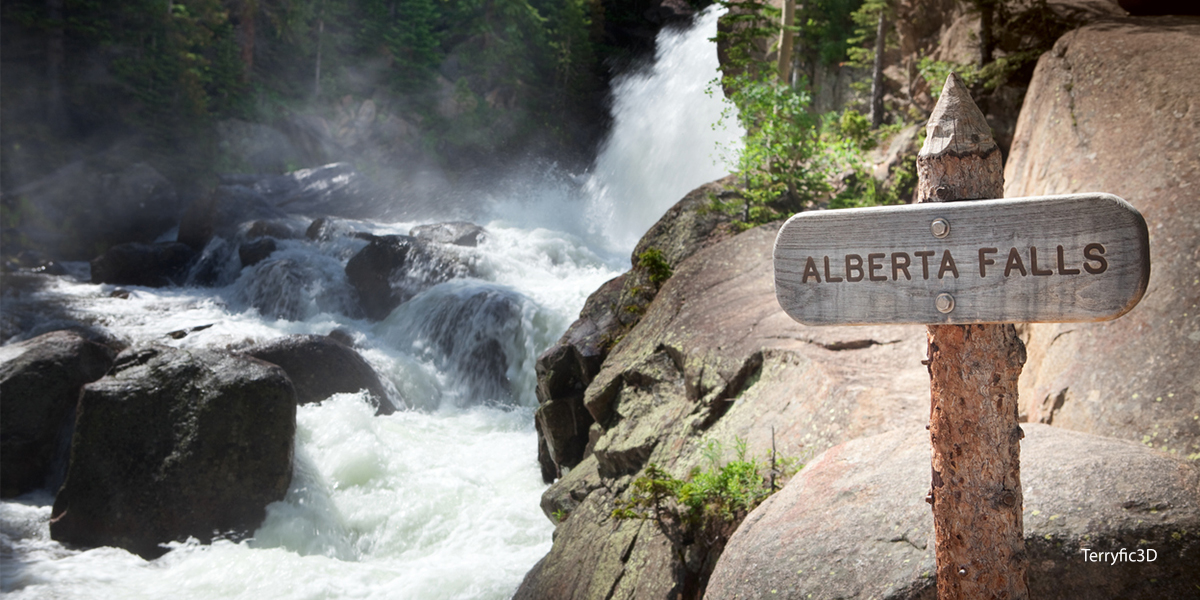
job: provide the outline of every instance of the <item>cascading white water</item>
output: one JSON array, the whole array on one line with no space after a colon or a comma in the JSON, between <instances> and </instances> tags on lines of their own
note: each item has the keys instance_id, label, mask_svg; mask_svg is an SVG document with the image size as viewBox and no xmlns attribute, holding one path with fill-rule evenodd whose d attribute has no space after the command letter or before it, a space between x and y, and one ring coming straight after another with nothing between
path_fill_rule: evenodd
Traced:
<instances>
[{"instance_id":1,"label":"cascading white water","mask_svg":"<svg viewBox=\"0 0 1200 600\"><path fill-rule=\"evenodd\" d=\"M587 213L593 230L604 235L612 249L629 250L663 213L692 189L730 173L731 167L722 154L736 150L744 133L737 124L734 110L712 82L718 77L718 61L712 41L720 12L711 7L699 16L690 30L664 30L658 37L654 65L621 77L614 83L613 128L584 187L591 200ZM723 126L717 126L725 109L730 113Z\"/></svg>"},{"instance_id":2,"label":"cascading white water","mask_svg":"<svg viewBox=\"0 0 1200 600\"><path fill-rule=\"evenodd\" d=\"M298 409L295 474L286 498L269 506L266 520L249 541L174 544L172 551L152 562L115 548L71 549L49 539L50 495L43 492L0 503L0 591L16 599L164 598L185 599L501 599L510 597L529 568L550 549L552 526L538 508L543 485L536 462L534 363L578 315L587 295L624 268L612 252L626 252L659 214L693 187L725 173L708 158L720 136L709 128L721 108L703 92L715 73L715 14L708 12L687 32L664 32L656 69L624 78L616 90L617 126L580 200L562 186L545 188L545 202L526 204L511 198L496 198L504 216L485 225L489 235L477 248L455 248L477 276L429 288L376 324L346 316L353 299L343 269L349 257L367 242L340 234L320 243L284 240L270 259L238 271L219 267L208 275L224 288L133 289L128 299L110 297L113 287L56 279L38 297L70 308L67 312L131 342L155 341L186 348L236 346L288 334L346 330L392 392L415 409L378 417L359 394L342 394ZM407 232L413 223L356 223L352 228L380 235ZM235 244L210 246L215 261L234 255ZM490 362L487 369L472 370L482 347ZM564 202L587 202L586 212L563 210ZM211 324L178 340L165 334ZM577 223L554 223L573 214Z\"/></svg>"}]
</instances>

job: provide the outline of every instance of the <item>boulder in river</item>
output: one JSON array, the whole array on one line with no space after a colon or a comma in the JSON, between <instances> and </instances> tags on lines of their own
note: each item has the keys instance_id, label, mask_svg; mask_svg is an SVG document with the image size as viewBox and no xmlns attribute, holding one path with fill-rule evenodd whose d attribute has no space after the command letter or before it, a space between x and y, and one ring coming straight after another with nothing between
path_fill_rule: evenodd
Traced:
<instances>
[{"instance_id":1,"label":"boulder in river","mask_svg":"<svg viewBox=\"0 0 1200 600\"><path fill-rule=\"evenodd\" d=\"M358 294L361 307L368 318L378 320L385 318L393 309L429 287L455 278L466 277L471 273L470 266L455 255L440 250L409 236L391 235L387 236L369 236L370 243L350 259L345 268L347 278Z\"/></svg>"},{"instance_id":2,"label":"boulder in river","mask_svg":"<svg viewBox=\"0 0 1200 600\"><path fill-rule=\"evenodd\" d=\"M411 229L410 235L424 242L442 243L468 247L476 247L486 236L486 230L478 225L467 222L444 222L417 226Z\"/></svg>"},{"instance_id":3,"label":"boulder in river","mask_svg":"<svg viewBox=\"0 0 1200 600\"><path fill-rule=\"evenodd\" d=\"M277 250L277 242L269 237L262 237L241 244L238 248L238 255L243 267L248 266L252 266L264 260Z\"/></svg>"},{"instance_id":4,"label":"boulder in river","mask_svg":"<svg viewBox=\"0 0 1200 600\"><path fill-rule=\"evenodd\" d=\"M780 597L923 599L936 596L932 510L924 500L929 488L929 433L919 428L903 428L879 435L857 439L827 450L745 519L726 547L705 592L705 599L716 600ZM1200 587L1200 472L1195 465L1127 441L1084 434L1038 424L1025 424L1021 453L1025 546L1030 597L1087 600L1185 598ZM1098 560L1087 552L1118 552L1126 550L1129 561Z\"/></svg>"},{"instance_id":5,"label":"boulder in river","mask_svg":"<svg viewBox=\"0 0 1200 600\"><path fill-rule=\"evenodd\" d=\"M120 354L110 375L85 386L79 402L67 477L53 504L50 528L52 540L83 546L116 546L150 559L166 552L160 544L194 537L206 543L218 536L237 538L260 526L268 504L284 498L292 477L296 408L295 391L283 369L257 359L209 350L182 350L159 345L134 346Z\"/></svg>"},{"instance_id":6,"label":"boulder in river","mask_svg":"<svg viewBox=\"0 0 1200 600\"><path fill-rule=\"evenodd\" d=\"M348 163L334 163L317 167L298 170L281 175L261 178L252 184L253 189L264 197L273 206L288 213L312 216L331 216L349 218L376 218L388 215L395 207L395 196L360 173Z\"/></svg>"},{"instance_id":7,"label":"boulder in river","mask_svg":"<svg viewBox=\"0 0 1200 600\"><path fill-rule=\"evenodd\" d=\"M56 331L0 348L0 449L0 497L13 497L42 487L49 483L54 486L52 469L57 454L69 444L74 412L82 386L103 376L113 364L116 352L113 348L87 339L73 331ZM61 452L64 465L67 452Z\"/></svg>"},{"instance_id":8,"label":"boulder in river","mask_svg":"<svg viewBox=\"0 0 1200 600\"><path fill-rule=\"evenodd\" d=\"M137 285L151 287L163 287L180 284L185 280L189 269L195 256L195 252L185 244L177 242L163 242L148 244L136 242L114 246L100 256L91 261L91 279L93 283L107 283L121 285Z\"/></svg>"},{"instance_id":9,"label":"boulder in river","mask_svg":"<svg viewBox=\"0 0 1200 600\"><path fill-rule=\"evenodd\" d=\"M297 402L301 405L325 400L336 393L351 393L367 390L377 410L376 415L392 414L396 410L389 399L385 388L373 368L352 348L328 336L310 335L293 335L254 345L244 350L244 354L280 366L287 373L295 388Z\"/></svg>"},{"instance_id":10,"label":"boulder in river","mask_svg":"<svg viewBox=\"0 0 1200 600\"><path fill-rule=\"evenodd\" d=\"M285 218L286 213L270 204L262 195L245 185L220 185L210 194L196 199L186 210L181 218L177 240L188 245L197 251L203 250L215 235L232 241L244 225L258 221L277 222Z\"/></svg>"}]
</instances>

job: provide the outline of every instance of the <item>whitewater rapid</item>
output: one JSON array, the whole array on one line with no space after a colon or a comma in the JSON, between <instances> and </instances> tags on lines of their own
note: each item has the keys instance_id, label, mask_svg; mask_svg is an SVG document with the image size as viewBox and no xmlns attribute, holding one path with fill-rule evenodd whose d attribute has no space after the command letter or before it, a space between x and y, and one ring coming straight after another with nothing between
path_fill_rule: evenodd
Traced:
<instances>
[{"instance_id":1,"label":"whitewater rapid","mask_svg":"<svg viewBox=\"0 0 1200 600\"><path fill-rule=\"evenodd\" d=\"M289 334L346 331L404 410L378 418L362 396L344 393L298 409L294 477L285 499L268 506L265 522L248 540L175 543L171 552L151 562L116 548L74 549L49 540L50 493L40 492L0 503L0 591L15 599L401 599L501 599L510 597L528 570L550 549L553 526L538 507L543 490L533 420L536 357L563 334L593 290L628 268L632 245L661 214L690 189L727 173L727 166L712 163L717 143L727 143L739 133L711 129L723 105L704 91L716 75L715 12L707 11L691 29L662 32L655 65L619 79L614 89L615 129L582 186L559 176L530 182L527 194L486 198L481 220L488 235L476 248L454 248L476 277L444 283L425 291L377 323L348 317L354 297L344 275L345 263L367 242L344 235L319 243L283 240L268 262L222 274L220 287L127 288L128 298L112 297L117 286L86 284L86 264L70 265L77 277L54 278L31 299L61 308L38 329L51 332L68 321L83 322L131 343L152 341L180 347L236 347ZM508 403L486 402L489 391L471 383L465 357L439 352L433 340L441 335L496 339L503 351L511 395ZM497 321L453 309L480 294L500 302L509 318ZM418 223L360 223L352 228L379 235L405 234ZM177 330L193 331L178 340L166 335Z\"/></svg>"}]
</instances>

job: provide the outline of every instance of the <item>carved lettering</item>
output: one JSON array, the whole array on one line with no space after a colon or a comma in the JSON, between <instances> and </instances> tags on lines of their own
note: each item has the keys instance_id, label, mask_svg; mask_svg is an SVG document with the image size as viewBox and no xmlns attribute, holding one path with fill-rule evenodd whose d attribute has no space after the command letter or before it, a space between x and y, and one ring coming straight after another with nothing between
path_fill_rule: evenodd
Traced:
<instances>
[{"instance_id":1,"label":"carved lettering","mask_svg":"<svg viewBox=\"0 0 1200 600\"><path fill-rule=\"evenodd\" d=\"M1019 251L1015 247L1010 250L1003 275L1008 278L1014 269L1018 270L1022 276L1028 275L1021 259Z\"/></svg>"},{"instance_id":2,"label":"carved lettering","mask_svg":"<svg viewBox=\"0 0 1200 600\"><path fill-rule=\"evenodd\" d=\"M929 263L928 258L932 257L935 253L934 251L920 251L914 252L914 256L922 258L922 263L923 279L929 280Z\"/></svg>"},{"instance_id":3,"label":"carved lettering","mask_svg":"<svg viewBox=\"0 0 1200 600\"><path fill-rule=\"evenodd\" d=\"M891 254L892 276L892 280L897 280L899 271L903 271L906 280L912 280L908 270L910 263L910 258L908 254L903 252L897 252Z\"/></svg>"},{"instance_id":4,"label":"carved lettering","mask_svg":"<svg viewBox=\"0 0 1200 600\"><path fill-rule=\"evenodd\" d=\"M887 255L883 253L872 253L867 255L869 279L872 281L887 281L887 276L882 274L877 276L876 272L884 267L883 263L878 263L875 261L884 259Z\"/></svg>"},{"instance_id":5,"label":"carved lettering","mask_svg":"<svg viewBox=\"0 0 1200 600\"><path fill-rule=\"evenodd\" d=\"M807 259L802 277L802 283L807 283L810 276L818 283L822 282L813 257L809 257Z\"/></svg>"},{"instance_id":6,"label":"carved lettering","mask_svg":"<svg viewBox=\"0 0 1200 600\"><path fill-rule=\"evenodd\" d=\"M942 279L947 271L951 272L956 279L960 276L953 258L949 250L945 250L941 262L937 278Z\"/></svg>"},{"instance_id":7,"label":"carved lettering","mask_svg":"<svg viewBox=\"0 0 1200 600\"><path fill-rule=\"evenodd\" d=\"M1108 265L1107 261L1103 256L1105 252L1104 245L1097 243L1090 243L1085 246L1084 251L1085 262L1083 266L1086 271L1091 274L1099 274L1105 272ZM1091 263L1096 263L1095 267Z\"/></svg>"},{"instance_id":8,"label":"carved lettering","mask_svg":"<svg viewBox=\"0 0 1200 600\"><path fill-rule=\"evenodd\" d=\"M985 256L990 253L996 253L998 248L981 248L978 253L979 257L979 269L980 277L986 277L986 266L996 264L993 260Z\"/></svg>"},{"instance_id":9,"label":"carved lettering","mask_svg":"<svg viewBox=\"0 0 1200 600\"><path fill-rule=\"evenodd\" d=\"M864 277L864 271L862 267L863 261L861 256L854 254L848 254L845 258L845 266L846 280L849 282L855 282L862 281ZM856 272L858 275L852 275L852 272Z\"/></svg>"},{"instance_id":10,"label":"carved lettering","mask_svg":"<svg viewBox=\"0 0 1200 600\"><path fill-rule=\"evenodd\" d=\"M1049 269L1043 269L1039 270L1037 263L1037 258L1036 247L1030 246L1030 272L1035 276L1048 276L1053 274L1053 271Z\"/></svg>"},{"instance_id":11,"label":"carved lettering","mask_svg":"<svg viewBox=\"0 0 1200 600\"><path fill-rule=\"evenodd\" d=\"M1060 244L1057 248L1057 261L1058 273L1061 275L1073 275L1081 273L1079 269L1069 269L1065 266L1064 251L1064 247Z\"/></svg>"},{"instance_id":12,"label":"carved lettering","mask_svg":"<svg viewBox=\"0 0 1200 600\"><path fill-rule=\"evenodd\" d=\"M840 277L836 277L831 274L830 269L830 260L828 256L824 256L824 262L825 282L832 283L841 282L844 280Z\"/></svg>"}]
</instances>

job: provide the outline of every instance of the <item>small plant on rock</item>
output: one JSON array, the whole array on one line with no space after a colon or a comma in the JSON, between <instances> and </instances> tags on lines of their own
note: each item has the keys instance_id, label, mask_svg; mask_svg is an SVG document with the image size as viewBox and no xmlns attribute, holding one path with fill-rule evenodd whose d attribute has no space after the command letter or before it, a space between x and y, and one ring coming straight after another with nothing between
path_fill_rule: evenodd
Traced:
<instances>
[{"instance_id":1,"label":"small plant on rock","mask_svg":"<svg viewBox=\"0 0 1200 600\"><path fill-rule=\"evenodd\" d=\"M613 518L651 520L671 543L685 571L683 579L684 597L689 599L698 590L702 590L729 538L744 518L756 507L779 488L779 480L798 471L801 465L794 459L778 459L773 450L768 462L761 462L748 456L746 441L739 439L736 445L736 459L720 464L723 448L718 442L710 441L703 452L709 465L707 469L694 468L686 479L678 479L654 463L649 464L630 485L630 492L626 499L617 501L612 514Z\"/></svg>"}]
</instances>

